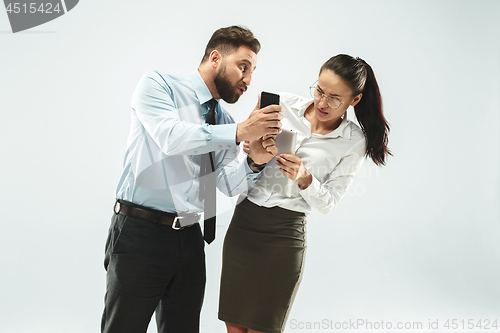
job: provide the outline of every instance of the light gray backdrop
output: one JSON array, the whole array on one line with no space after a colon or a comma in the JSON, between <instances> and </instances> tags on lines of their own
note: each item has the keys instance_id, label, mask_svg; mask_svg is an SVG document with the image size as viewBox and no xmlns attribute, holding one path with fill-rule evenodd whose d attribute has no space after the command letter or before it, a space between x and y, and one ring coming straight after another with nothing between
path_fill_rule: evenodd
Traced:
<instances>
[{"instance_id":1,"label":"light gray backdrop","mask_svg":"<svg viewBox=\"0 0 500 333\"><path fill-rule=\"evenodd\" d=\"M250 89L236 105L227 106L238 122L244 120L257 102L257 94L263 90L307 95L322 63L335 54L345 53L364 58L375 70L383 96L386 116L391 125L390 146L394 155L382 169L367 161L338 208L327 216L313 211L308 220L308 249L304 276L285 332L360 332L369 331L368 320L376 332L392 331L385 325L403 323L403 332L426 331L436 320L442 329L447 319L456 319L456 332L479 320L500 320L500 245L499 176L500 138L499 129L500 1L198 1L152 1L84 0L63 17L25 32L12 35L5 10L0 10L0 148L1 160L0 193L0 332L90 333L99 331L105 285L103 253L128 133L131 95L140 76L152 68L186 76L196 69L212 32L223 26L242 24L252 29L263 45ZM222 242L235 201L220 195L218 237L206 250L208 270L207 289L201 321L202 332L224 332L224 325L216 318ZM366 323L346 329L346 323ZM476 327L468 332L495 331L487 330Z\"/></svg>"}]
</instances>

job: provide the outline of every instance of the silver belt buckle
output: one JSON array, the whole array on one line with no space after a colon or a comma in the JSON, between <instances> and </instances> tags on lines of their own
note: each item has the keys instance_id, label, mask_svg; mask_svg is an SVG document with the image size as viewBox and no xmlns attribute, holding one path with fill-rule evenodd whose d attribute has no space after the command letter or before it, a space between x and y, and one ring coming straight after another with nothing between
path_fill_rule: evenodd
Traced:
<instances>
[{"instance_id":1,"label":"silver belt buckle","mask_svg":"<svg viewBox=\"0 0 500 333\"><path fill-rule=\"evenodd\" d=\"M116 201L114 208L114 212L117 214L119 214L121 207L120 202Z\"/></svg>"},{"instance_id":2,"label":"silver belt buckle","mask_svg":"<svg viewBox=\"0 0 500 333\"><path fill-rule=\"evenodd\" d=\"M177 224L179 219L180 221L181 217L176 216L173 221L172 225L172 229L177 230L179 230L183 228L181 227L180 226L180 222L178 227Z\"/></svg>"},{"instance_id":3,"label":"silver belt buckle","mask_svg":"<svg viewBox=\"0 0 500 333\"><path fill-rule=\"evenodd\" d=\"M177 230L181 230L185 228L189 227L199 222L200 215L196 214L190 214L186 216L176 216L173 221L172 225L172 229ZM186 218L188 219L184 222L186 223L190 223L191 224L182 225L181 220L185 219Z\"/></svg>"}]
</instances>

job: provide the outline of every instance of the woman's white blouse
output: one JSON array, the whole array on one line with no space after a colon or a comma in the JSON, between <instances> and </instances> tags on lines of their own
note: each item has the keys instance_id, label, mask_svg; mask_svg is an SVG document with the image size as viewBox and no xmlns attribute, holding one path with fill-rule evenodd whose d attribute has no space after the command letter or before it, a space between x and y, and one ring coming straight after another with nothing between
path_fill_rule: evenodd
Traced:
<instances>
[{"instance_id":1,"label":"woman's white blouse","mask_svg":"<svg viewBox=\"0 0 500 333\"><path fill-rule=\"evenodd\" d=\"M280 93L280 103L284 108L282 127L297 132L295 155L301 158L306 168L313 175L313 181L306 189L300 190L295 180L291 198L279 192L273 192L271 187L266 185L264 177L260 176L253 188L249 190L247 196L249 200L258 205L268 207L278 206L290 210L302 212L309 214L312 207L325 214L333 210L344 195L362 164L365 155L366 143L362 130L345 116L337 129L325 135L311 133L311 124L304 116L304 112L313 101L290 93ZM269 163L275 163L274 158Z\"/></svg>"}]
</instances>

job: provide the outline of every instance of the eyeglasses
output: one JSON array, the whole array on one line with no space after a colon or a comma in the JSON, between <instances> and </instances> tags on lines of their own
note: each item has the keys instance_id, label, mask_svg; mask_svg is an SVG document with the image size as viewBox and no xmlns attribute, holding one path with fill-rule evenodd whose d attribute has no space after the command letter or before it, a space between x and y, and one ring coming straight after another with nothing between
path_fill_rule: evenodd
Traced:
<instances>
[{"instance_id":1,"label":"eyeglasses","mask_svg":"<svg viewBox=\"0 0 500 333\"><path fill-rule=\"evenodd\" d=\"M318 101L325 97L327 103L330 108L335 109L339 108L343 103L337 98L332 96L328 96L323 93L314 83L310 88L310 93L314 100Z\"/></svg>"}]
</instances>

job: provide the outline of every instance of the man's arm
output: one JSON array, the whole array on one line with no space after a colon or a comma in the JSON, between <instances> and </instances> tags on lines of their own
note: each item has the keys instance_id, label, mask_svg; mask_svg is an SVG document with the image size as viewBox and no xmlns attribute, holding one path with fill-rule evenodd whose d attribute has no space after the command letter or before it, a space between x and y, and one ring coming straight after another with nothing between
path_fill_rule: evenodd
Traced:
<instances>
[{"instance_id":1,"label":"man's arm","mask_svg":"<svg viewBox=\"0 0 500 333\"><path fill-rule=\"evenodd\" d=\"M199 119L194 117L199 113L197 105L178 106L173 101L173 90L158 72L150 71L142 77L132 97L132 107L142 125L148 134L166 155L198 155L213 151L236 148L235 140L237 125L233 124L212 125L195 123ZM193 116L193 122L180 120L179 112Z\"/></svg>"},{"instance_id":2,"label":"man's arm","mask_svg":"<svg viewBox=\"0 0 500 333\"><path fill-rule=\"evenodd\" d=\"M248 154L246 158L240 161L237 158L237 150L233 151L229 150L224 153L224 158L217 169L217 186L222 192L228 196L234 196L242 193L246 191L254 185L267 162L273 158L278 153L278 149L274 135L270 135L250 142L245 142L243 148L244 152ZM261 164L261 168L251 164L252 161L256 164Z\"/></svg>"},{"instance_id":3,"label":"man's arm","mask_svg":"<svg viewBox=\"0 0 500 333\"><path fill-rule=\"evenodd\" d=\"M275 133L280 132L282 116L280 112L283 109L275 104L262 109L255 108L245 121L239 124L222 124L218 125L198 124L181 120L178 112L184 112L197 114L197 111L188 109L197 105L187 105L185 110L179 110L173 101L173 93L172 89L158 72L150 71L141 78L132 98L132 107L141 123L154 141L166 155L204 154L208 152L235 148L237 143L241 141L256 139L268 133Z\"/></svg>"}]
</instances>

